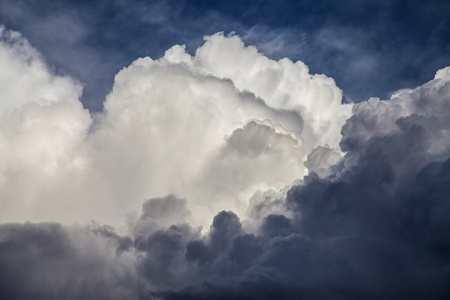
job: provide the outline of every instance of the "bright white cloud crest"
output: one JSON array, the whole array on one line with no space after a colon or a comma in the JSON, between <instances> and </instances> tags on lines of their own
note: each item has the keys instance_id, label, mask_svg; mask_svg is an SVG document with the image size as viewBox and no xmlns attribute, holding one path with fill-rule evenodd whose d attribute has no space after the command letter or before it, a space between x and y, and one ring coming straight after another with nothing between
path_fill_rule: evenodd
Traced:
<instances>
[{"instance_id":1,"label":"bright white cloud crest","mask_svg":"<svg viewBox=\"0 0 450 300\"><path fill-rule=\"evenodd\" d=\"M96 220L113 224L120 223L127 212L138 211L143 200L172 193L187 199L194 223L207 224L219 210L226 209L244 213L249 200L255 192L274 188L279 192L307 173L304 163L307 154L317 146L336 148L341 137L340 128L351 113L351 106L341 104L341 92L332 79L322 75L310 75L304 63L287 60L273 61L261 54L253 47L245 47L239 37L217 34L207 38L205 44L198 49L194 57L187 54L183 46L173 46L161 59L140 58L117 74L114 85L104 104L104 112L93 117L82 106L78 99L81 93L81 87L70 78L52 75L37 53L19 34L2 29L0 48L1 73L0 136L0 152L3 158L0 164L1 221L38 221L49 220L66 222ZM309 161L309 167L326 169L329 164L336 162L339 152L329 150L331 156L313 164Z\"/></svg>"}]
</instances>

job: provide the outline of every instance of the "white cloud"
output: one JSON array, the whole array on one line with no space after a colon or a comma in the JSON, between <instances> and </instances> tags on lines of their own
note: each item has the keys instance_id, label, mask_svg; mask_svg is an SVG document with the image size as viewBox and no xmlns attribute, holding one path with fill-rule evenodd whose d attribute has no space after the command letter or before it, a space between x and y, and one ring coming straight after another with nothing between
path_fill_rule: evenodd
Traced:
<instances>
[{"instance_id":1,"label":"white cloud","mask_svg":"<svg viewBox=\"0 0 450 300\"><path fill-rule=\"evenodd\" d=\"M2 67L0 74L0 89L1 93L0 114L0 192L0 221L23 221L37 219L59 218L67 214L73 206L77 206L76 195L79 191L74 186L83 176L86 157L84 153L84 139L91 120L88 112L84 110L78 99L81 93L81 87L70 78L52 75L38 54L19 33L4 30L3 26L0 30L0 63Z\"/></svg>"},{"instance_id":2,"label":"white cloud","mask_svg":"<svg viewBox=\"0 0 450 300\"><path fill-rule=\"evenodd\" d=\"M301 135L305 142L305 149L309 151L319 145L328 144L332 147L336 147L340 140L340 127L351 114L351 104L342 105L342 92L336 85L333 79L320 74L316 75L309 74L309 68L301 61L293 62L286 58L276 61L272 60L257 52L256 48L252 46L246 48L238 36L225 37L221 34L216 34L206 39L206 44L197 50L195 60L201 68L214 75L221 78L230 78L239 90L247 90L262 98L271 107L296 111L302 116L305 124Z\"/></svg>"},{"instance_id":3,"label":"white cloud","mask_svg":"<svg viewBox=\"0 0 450 300\"><path fill-rule=\"evenodd\" d=\"M38 52L30 46L28 42L19 33L7 30L0 24L0 63L2 67L2 72L0 72L0 89L2 93L0 109L0 114L7 110L21 107L24 104L30 102L45 103L77 100L80 95L82 90L81 86L68 77L53 76L49 71Z\"/></svg>"},{"instance_id":4,"label":"white cloud","mask_svg":"<svg viewBox=\"0 0 450 300\"><path fill-rule=\"evenodd\" d=\"M36 52L19 34L2 29L1 59L12 73L1 72L0 76L13 84L20 82L20 88L10 92L1 106L0 151L8 159L1 164L0 194L2 198L0 221L36 221L49 220L69 222L93 219L113 224L120 223L127 212L138 211L143 200L173 193L186 199L195 224L209 224L213 216L221 209L232 209L243 214L252 195L259 190L282 189L307 173L303 163L310 150L324 142L335 148L340 138L340 127L349 115L351 106L341 104L341 93L332 79L322 75L310 75L306 66L300 62L294 63L287 59L273 61L259 53L254 47L245 47L238 36L225 37L221 34L212 35L193 57L187 54L182 46L173 46L161 59L140 58L116 75L114 85L104 104L105 110L93 120L78 100L81 87L70 78L53 75ZM1 91L9 89L5 86L0 86Z\"/></svg>"}]
</instances>

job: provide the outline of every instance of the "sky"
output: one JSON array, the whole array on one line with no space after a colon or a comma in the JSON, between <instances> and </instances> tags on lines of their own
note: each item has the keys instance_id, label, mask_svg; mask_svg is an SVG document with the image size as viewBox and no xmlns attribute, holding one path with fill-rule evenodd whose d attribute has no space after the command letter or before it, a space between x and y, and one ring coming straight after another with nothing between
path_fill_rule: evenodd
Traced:
<instances>
[{"instance_id":1,"label":"sky","mask_svg":"<svg viewBox=\"0 0 450 300\"><path fill-rule=\"evenodd\" d=\"M450 75L450 3L446 1L335 1L327 0L305 1L145 1L133 0L65 1L0 0L0 227L0 299L442 299L450 298Z\"/></svg>"}]
</instances>

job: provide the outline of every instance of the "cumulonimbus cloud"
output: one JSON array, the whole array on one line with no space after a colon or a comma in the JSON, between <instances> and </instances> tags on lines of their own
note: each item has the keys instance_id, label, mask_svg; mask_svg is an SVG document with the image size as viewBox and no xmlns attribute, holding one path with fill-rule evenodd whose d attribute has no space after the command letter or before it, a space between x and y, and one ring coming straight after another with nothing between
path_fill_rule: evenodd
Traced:
<instances>
[{"instance_id":1,"label":"cumulonimbus cloud","mask_svg":"<svg viewBox=\"0 0 450 300\"><path fill-rule=\"evenodd\" d=\"M2 28L2 59L7 67L3 75L8 81L2 107L2 155L7 158L2 165L2 185L0 189L3 221L40 221L51 220L69 222L93 219L114 224L124 221L124 213L135 212L143 200L173 193L187 199L198 223L208 224L216 213L224 208L245 212L248 199L258 190L281 189L308 173L303 163L308 153L315 147L326 144L335 147L340 139L339 129L350 113L351 105L341 103L341 92L330 78L320 75L310 75L306 66L300 62L294 63L286 59L274 61L257 52L254 47L246 47L238 37L217 34L207 38L194 56L187 54L182 46L174 46L160 59L140 58L118 73L102 113L91 117L78 100L81 90L79 85L69 78L53 75L37 52L19 34Z\"/></svg>"},{"instance_id":2,"label":"cumulonimbus cloud","mask_svg":"<svg viewBox=\"0 0 450 300\"><path fill-rule=\"evenodd\" d=\"M52 98L42 92L28 93L20 105L5 108L0 117L0 149L2 156L0 189L3 221L84 221L87 217L98 221L87 226L52 223L0 224L0 291L6 298L77 299L83 298L134 299L349 299L411 298L446 299L450 294L448 285L450 250L449 230L450 192L450 68L439 70L433 80L415 89L397 91L389 100L371 99L353 106L341 104L341 93L332 80L322 75L310 75L305 65L287 60L272 61L252 47L245 47L237 36L212 35L192 57L180 46L173 47L160 59L141 58L118 73L102 114L90 116L77 100L78 85L70 79L53 75L20 36L3 29L1 48L17 50L2 51L0 59L23 65L27 73L39 67L45 76L31 79L43 85L69 84L72 88L67 99ZM127 225L116 229L103 223L120 224L128 212L143 204L141 211L127 217Z\"/></svg>"}]
</instances>

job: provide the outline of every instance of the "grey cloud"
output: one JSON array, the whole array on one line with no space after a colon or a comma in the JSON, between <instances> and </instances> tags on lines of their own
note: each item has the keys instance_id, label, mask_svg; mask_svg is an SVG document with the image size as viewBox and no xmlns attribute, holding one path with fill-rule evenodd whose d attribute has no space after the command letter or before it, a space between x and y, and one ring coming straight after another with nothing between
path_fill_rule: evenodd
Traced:
<instances>
[{"instance_id":1,"label":"grey cloud","mask_svg":"<svg viewBox=\"0 0 450 300\"><path fill-rule=\"evenodd\" d=\"M124 263L117 260L116 255L103 239L89 231L69 229L55 223L0 224L0 299L112 299L137 298L140 289L131 269Z\"/></svg>"},{"instance_id":2,"label":"grey cloud","mask_svg":"<svg viewBox=\"0 0 450 300\"><path fill-rule=\"evenodd\" d=\"M134 265L139 275L128 279L116 278L131 298L154 299L227 299L231 297L238 299L347 299L414 298L445 299L449 292L445 283L448 279L449 241L445 233L449 226L447 197L450 180L450 159L444 162L433 162L421 170L410 184L411 189L395 196L403 205L382 204L384 193L370 198L357 198L378 183L368 182L366 186L354 187L362 182L332 183L330 178L325 179L312 175L301 185L290 192L287 199L302 215L291 220L282 215L270 215L266 217L258 235L245 233L235 213L223 211L215 217L208 235L202 238L187 225L172 226L152 232L147 236L137 235L133 237L133 246L120 254L115 252L114 257L124 259L128 254L136 258ZM16 278L23 283L23 278L13 277L23 274L17 259L11 259L11 255L20 256L31 274L49 274L48 264L60 268L76 257L77 267L70 265L71 270L87 281L108 271L101 263L102 258L94 255L84 256L73 246L74 236L69 235L63 226L55 224L29 224L25 225L3 225L1 229L3 266L6 260L12 262L10 268L4 268L2 278ZM74 288L69 299L97 296L108 297L95 289L87 289L83 286ZM108 227L99 227L92 230L96 238L120 240L114 230ZM81 273L93 259L101 268L92 274ZM41 286L35 288L42 298L53 299L48 290ZM8 294L12 300L21 296L20 291L9 288ZM105 283L105 291L115 281L111 279ZM67 290L66 286L56 283L58 289ZM114 251L118 245L105 244ZM44 257L47 264L39 263ZM357 197L352 201L344 199ZM432 199L426 203L422 199ZM75 279L68 277L69 283ZM32 286L25 280L27 286Z\"/></svg>"},{"instance_id":3,"label":"grey cloud","mask_svg":"<svg viewBox=\"0 0 450 300\"><path fill-rule=\"evenodd\" d=\"M446 136L450 128L448 120L448 82L437 79L418 88L394 94L390 101L373 100L355 106L353 115L342 129L341 147L346 153L342 161L338 163L328 177L322 178L314 174L304 177L304 182L288 191L286 202L293 214L292 219L282 215L270 215L265 218L257 236L243 234L235 238L228 256L229 260L214 260L215 267L203 268L205 284L167 293L168 299L205 299L209 297L221 298L221 294L229 292L237 299L262 299L266 298L295 299L386 299L390 298L411 299L447 299L450 293L447 283L450 277L449 203L450 169L450 149ZM236 249L242 246L242 257L237 258ZM228 270L215 280L221 267ZM253 255L246 256L248 248Z\"/></svg>"},{"instance_id":4,"label":"grey cloud","mask_svg":"<svg viewBox=\"0 0 450 300\"><path fill-rule=\"evenodd\" d=\"M331 167L335 165L339 162L341 158L341 154L339 150L335 148L331 148L327 145L323 146L319 146L315 148L309 153L305 162L304 163L305 167L311 172L315 173L322 177L329 176L332 172Z\"/></svg>"},{"instance_id":5,"label":"grey cloud","mask_svg":"<svg viewBox=\"0 0 450 300\"><path fill-rule=\"evenodd\" d=\"M133 242L131 238L127 236L120 236L112 226L105 225L101 226L97 224L92 224L89 228L90 231L95 234L104 237L113 241L116 245L116 254L120 255L121 254L129 249L130 249L133 244Z\"/></svg>"},{"instance_id":6,"label":"grey cloud","mask_svg":"<svg viewBox=\"0 0 450 300\"><path fill-rule=\"evenodd\" d=\"M271 214L266 217L261 227L261 233L263 237L270 239L274 237L280 236L282 237L287 236L294 232L295 232L295 227L294 229L292 220L283 215L279 215Z\"/></svg>"},{"instance_id":7,"label":"grey cloud","mask_svg":"<svg viewBox=\"0 0 450 300\"><path fill-rule=\"evenodd\" d=\"M186 258L189 261L198 262L203 265L214 261L217 257L222 256L229 251L235 238L242 236L244 233L239 218L232 212L222 211L214 217L214 218L209 235L205 242L204 240L193 240L187 245Z\"/></svg>"},{"instance_id":8,"label":"grey cloud","mask_svg":"<svg viewBox=\"0 0 450 300\"><path fill-rule=\"evenodd\" d=\"M187 207L187 203L186 199L179 199L172 194L162 198L155 198L145 201L142 208L142 213L139 220L153 219L157 220L167 218L182 218L191 214Z\"/></svg>"},{"instance_id":9,"label":"grey cloud","mask_svg":"<svg viewBox=\"0 0 450 300\"><path fill-rule=\"evenodd\" d=\"M261 251L261 247L256 237L252 234L246 234L239 236L234 239L228 255L228 258L233 262L240 264L249 262L255 259L259 255Z\"/></svg>"},{"instance_id":10,"label":"grey cloud","mask_svg":"<svg viewBox=\"0 0 450 300\"><path fill-rule=\"evenodd\" d=\"M136 223L135 228L136 234L146 235L155 230L162 227L167 227L174 224L181 224L189 221L192 214L188 208L186 199L181 199L172 194L165 197L155 198L150 199L144 202L142 206L142 212Z\"/></svg>"},{"instance_id":11,"label":"grey cloud","mask_svg":"<svg viewBox=\"0 0 450 300\"><path fill-rule=\"evenodd\" d=\"M286 193L290 187L288 186L281 191L277 191L274 189L270 189L264 192L259 190L255 192L249 200L248 215L251 219L257 220L261 220L267 216L274 214L284 214L287 210L285 200Z\"/></svg>"},{"instance_id":12,"label":"grey cloud","mask_svg":"<svg viewBox=\"0 0 450 300\"><path fill-rule=\"evenodd\" d=\"M299 143L294 137L284 134L277 133L274 128L264 124L259 124L255 121L251 121L242 128L236 129L228 139L228 143L224 151L228 155L233 155L235 152L243 156L259 156L267 152L275 152L284 150L282 145L287 145L291 147L296 147Z\"/></svg>"},{"instance_id":13,"label":"grey cloud","mask_svg":"<svg viewBox=\"0 0 450 300\"><path fill-rule=\"evenodd\" d=\"M166 229L161 229L151 234L147 237L137 236L134 244L136 249L140 254L138 259L137 270L149 283L151 287L155 289L164 288L175 288L189 282L189 274L183 269L184 259L184 255L187 242L195 236L192 231L189 225L173 225Z\"/></svg>"},{"instance_id":14,"label":"grey cloud","mask_svg":"<svg viewBox=\"0 0 450 300\"><path fill-rule=\"evenodd\" d=\"M243 234L243 230L241 224L237 215L232 212L221 211L218 215L215 216L211 227L210 240L210 245L213 252L218 254L229 251L232 241L237 237Z\"/></svg>"},{"instance_id":15,"label":"grey cloud","mask_svg":"<svg viewBox=\"0 0 450 300\"><path fill-rule=\"evenodd\" d=\"M214 257L209 248L205 243L203 240L193 240L188 243L186 247L186 252L185 256L187 261L196 262L201 263L199 264L204 264L208 263L212 261Z\"/></svg>"}]
</instances>

